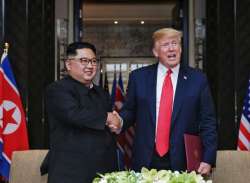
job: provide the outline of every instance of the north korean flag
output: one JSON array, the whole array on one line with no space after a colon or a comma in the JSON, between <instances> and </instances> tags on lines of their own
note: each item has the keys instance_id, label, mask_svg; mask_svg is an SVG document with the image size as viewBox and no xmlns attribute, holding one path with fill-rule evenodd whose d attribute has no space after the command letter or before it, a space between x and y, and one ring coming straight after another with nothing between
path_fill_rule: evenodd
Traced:
<instances>
[{"instance_id":1,"label":"north korean flag","mask_svg":"<svg viewBox=\"0 0 250 183\"><path fill-rule=\"evenodd\" d=\"M27 132L25 115L20 97L11 67L8 56L5 52L1 57L0 72L0 173L7 181L9 178L9 174L11 161L12 151L25 150L29 149Z\"/></svg>"}]
</instances>

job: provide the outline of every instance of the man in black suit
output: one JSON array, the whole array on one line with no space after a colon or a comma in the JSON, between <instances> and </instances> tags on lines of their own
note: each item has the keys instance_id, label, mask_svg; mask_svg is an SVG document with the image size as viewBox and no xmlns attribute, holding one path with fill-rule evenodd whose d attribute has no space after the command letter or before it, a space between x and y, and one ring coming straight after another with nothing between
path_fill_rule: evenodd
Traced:
<instances>
[{"instance_id":1,"label":"man in black suit","mask_svg":"<svg viewBox=\"0 0 250 183\"><path fill-rule=\"evenodd\" d=\"M94 45L86 42L77 42L69 45L67 49L67 58L65 62L65 66L68 74L64 79L54 82L47 88L46 99L46 105L49 123L50 143L50 150L48 156L48 183L91 183L97 173L109 172L117 170L116 145L114 137L104 123L108 120L119 120L111 118L117 118L112 115L110 102L108 94L101 88L95 85L92 81L96 74L97 68L99 63L96 57L96 49Z\"/></svg>"}]
</instances>

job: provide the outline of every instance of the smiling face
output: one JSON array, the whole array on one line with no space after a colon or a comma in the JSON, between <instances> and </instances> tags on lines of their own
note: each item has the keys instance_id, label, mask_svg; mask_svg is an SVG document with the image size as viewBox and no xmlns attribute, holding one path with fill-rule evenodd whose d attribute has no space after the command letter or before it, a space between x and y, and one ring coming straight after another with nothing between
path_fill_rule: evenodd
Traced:
<instances>
[{"instance_id":1,"label":"smiling face","mask_svg":"<svg viewBox=\"0 0 250 183\"><path fill-rule=\"evenodd\" d=\"M97 65L92 65L92 62L87 63L87 65L80 62L82 61L79 61L83 58L92 60L92 59L96 58L96 56L94 52L91 49L87 48L81 48L83 49L78 49L76 50L77 54L74 56L69 58L66 62L66 68L68 72L68 73L71 77L84 84L89 87L96 74L97 69Z\"/></svg>"}]
</instances>

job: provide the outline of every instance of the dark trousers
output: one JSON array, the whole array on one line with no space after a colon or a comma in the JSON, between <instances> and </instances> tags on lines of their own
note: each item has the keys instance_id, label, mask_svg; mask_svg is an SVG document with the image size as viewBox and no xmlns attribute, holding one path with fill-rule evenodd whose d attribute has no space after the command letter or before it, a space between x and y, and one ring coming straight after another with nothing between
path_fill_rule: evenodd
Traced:
<instances>
[{"instance_id":1,"label":"dark trousers","mask_svg":"<svg viewBox=\"0 0 250 183\"><path fill-rule=\"evenodd\" d=\"M170 160L169 155L169 153L166 154L162 157L160 157L156 151L155 149L152 157L152 160L150 164L150 168L152 169L153 168L159 170L165 169L166 170L171 170Z\"/></svg>"}]
</instances>

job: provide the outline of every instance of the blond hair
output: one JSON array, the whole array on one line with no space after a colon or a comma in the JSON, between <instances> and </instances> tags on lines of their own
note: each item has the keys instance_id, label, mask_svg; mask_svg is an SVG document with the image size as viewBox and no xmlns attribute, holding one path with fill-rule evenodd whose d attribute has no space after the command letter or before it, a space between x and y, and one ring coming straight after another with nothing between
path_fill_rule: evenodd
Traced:
<instances>
[{"instance_id":1,"label":"blond hair","mask_svg":"<svg viewBox=\"0 0 250 183\"><path fill-rule=\"evenodd\" d=\"M152 38L154 43L159 40L163 38L164 36L171 37L169 38L174 37L180 38L179 39L180 43L181 42L182 34L182 32L172 28L164 28L160 29L154 32Z\"/></svg>"}]
</instances>

